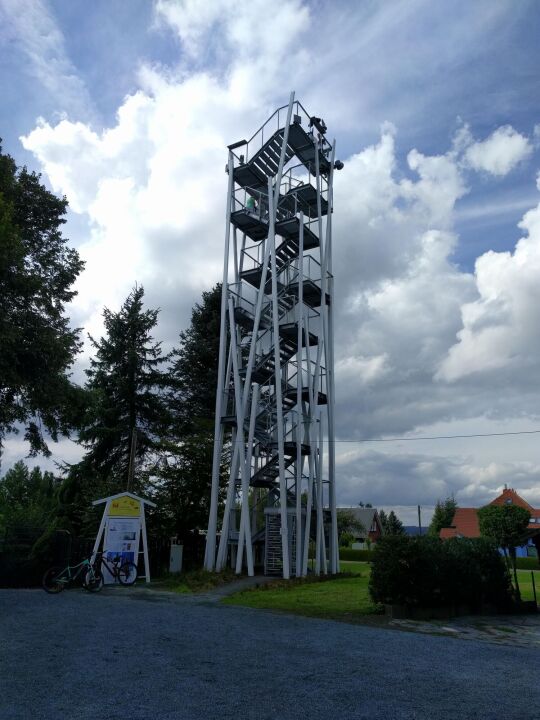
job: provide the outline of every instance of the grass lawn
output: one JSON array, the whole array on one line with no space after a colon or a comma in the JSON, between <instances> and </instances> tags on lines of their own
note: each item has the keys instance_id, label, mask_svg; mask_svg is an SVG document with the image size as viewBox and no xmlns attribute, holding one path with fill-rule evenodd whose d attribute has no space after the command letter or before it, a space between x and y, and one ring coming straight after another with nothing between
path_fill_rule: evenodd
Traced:
<instances>
[{"instance_id":1,"label":"grass lawn","mask_svg":"<svg viewBox=\"0 0 540 720\"><path fill-rule=\"evenodd\" d=\"M227 604L245 606L260 609L268 609L289 612L306 616L347 621L364 621L380 613L381 609L371 601L368 591L370 566L367 562L341 561L340 568L342 573L355 573L355 577L340 577L335 579L319 581L312 577L305 580L277 581L261 588L236 593L222 601ZM533 595L530 571L521 570L517 573L523 600L533 600ZM540 572L536 572L535 577L538 596L540 600Z\"/></svg>"},{"instance_id":2,"label":"grass lawn","mask_svg":"<svg viewBox=\"0 0 540 720\"><path fill-rule=\"evenodd\" d=\"M255 608L279 610L314 617L351 621L378 613L380 609L370 600L368 592L369 564L360 562L341 562L341 572L360 573L353 577L339 577L335 579L319 581L314 580L310 577L306 580L278 581L262 588L238 593L223 600L226 604L247 606Z\"/></svg>"},{"instance_id":3,"label":"grass lawn","mask_svg":"<svg viewBox=\"0 0 540 720\"><path fill-rule=\"evenodd\" d=\"M534 600L534 596L531 575L531 571L527 570L517 570L518 579L521 595L523 600ZM534 578L538 603L540 600L540 571L534 571Z\"/></svg>"}]
</instances>

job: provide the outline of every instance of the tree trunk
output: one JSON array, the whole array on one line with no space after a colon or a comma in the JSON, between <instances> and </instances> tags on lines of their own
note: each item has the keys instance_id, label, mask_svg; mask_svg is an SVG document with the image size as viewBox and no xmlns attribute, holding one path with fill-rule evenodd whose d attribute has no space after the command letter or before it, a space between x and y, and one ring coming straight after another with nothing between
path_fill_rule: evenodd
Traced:
<instances>
[{"instance_id":1,"label":"tree trunk","mask_svg":"<svg viewBox=\"0 0 540 720\"><path fill-rule=\"evenodd\" d=\"M516 552L515 547L510 547L510 556L512 560L513 571L517 602L521 602L521 595L518 580L517 574L516 559Z\"/></svg>"}]
</instances>

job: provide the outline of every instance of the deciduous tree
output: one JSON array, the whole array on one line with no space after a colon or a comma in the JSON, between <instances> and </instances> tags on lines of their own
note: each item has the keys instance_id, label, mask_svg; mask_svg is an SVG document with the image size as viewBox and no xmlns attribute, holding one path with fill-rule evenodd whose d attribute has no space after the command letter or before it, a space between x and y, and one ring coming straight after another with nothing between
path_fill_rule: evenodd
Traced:
<instances>
[{"instance_id":1,"label":"deciduous tree","mask_svg":"<svg viewBox=\"0 0 540 720\"><path fill-rule=\"evenodd\" d=\"M506 556L511 558L517 601L522 600L518 581L516 559L516 548L526 542L527 529L530 519L530 511L516 505L488 505L478 510L478 516L481 535L490 538L496 542L498 546L504 550Z\"/></svg>"},{"instance_id":2,"label":"deciduous tree","mask_svg":"<svg viewBox=\"0 0 540 720\"><path fill-rule=\"evenodd\" d=\"M337 512L337 525L339 542L340 546L348 546L355 536L357 536L362 533L368 534L361 521L358 520L352 510L344 509L339 509Z\"/></svg>"},{"instance_id":3,"label":"deciduous tree","mask_svg":"<svg viewBox=\"0 0 540 720\"><path fill-rule=\"evenodd\" d=\"M76 295L72 287L83 266L77 252L69 247L61 232L68 201L52 194L41 184L39 175L18 168L11 157L3 154L0 147L0 452L6 435L24 427L31 454L49 454L46 433L56 442L60 434L67 434L73 425L80 400L78 390L70 383L68 372L79 349L79 331L70 327L64 306Z\"/></svg>"}]
</instances>

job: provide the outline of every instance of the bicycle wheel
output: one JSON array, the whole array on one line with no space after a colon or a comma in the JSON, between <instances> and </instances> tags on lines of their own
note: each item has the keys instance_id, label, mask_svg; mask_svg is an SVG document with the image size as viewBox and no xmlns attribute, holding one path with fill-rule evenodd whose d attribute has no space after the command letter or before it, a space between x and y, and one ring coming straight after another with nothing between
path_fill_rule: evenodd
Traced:
<instances>
[{"instance_id":1,"label":"bicycle wheel","mask_svg":"<svg viewBox=\"0 0 540 720\"><path fill-rule=\"evenodd\" d=\"M65 579L62 579L64 569L59 566L55 566L48 569L45 573L42 579L42 587L47 593L54 594L60 593L65 588Z\"/></svg>"},{"instance_id":2,"label":"bicycle wheel","mask_svg":"<svg viewBox=\"0 0 540 720\"><path fill-rule=\"evenodd\" d=\"M127 561L119 568L118 573L118 579L121 584L126 585L131 585L135 583L138 573L137 566L134 562Z\"/></svg>"},{"instance_id":3,"label":"bicycle wheel","mask_svg":"<svg viewBox=\"0 0 540 720\"><path fill-rule=\"evenodd\" d=\"M83 584L84 589L90 592L99 592L103 588L104 580L102 573L100 571L88 570L85 574Z\"/></svg>"}]
</instances>

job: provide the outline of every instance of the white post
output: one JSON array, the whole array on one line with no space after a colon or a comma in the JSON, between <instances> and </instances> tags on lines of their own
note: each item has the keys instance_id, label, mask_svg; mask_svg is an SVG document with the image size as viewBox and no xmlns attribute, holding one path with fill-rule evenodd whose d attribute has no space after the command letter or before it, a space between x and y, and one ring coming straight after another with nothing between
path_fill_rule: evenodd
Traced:
<instances>
[{"instance_id":1,"label":"white post","mask_svg":"<svg viewBox=\"0 0 540 720\"><path fill-rule=\"evenodd\" d=\"M228 290L228 274L231 207L234 183L234 165L232 151L229 151L228 168L228 190L226 214L226 227L224 261L221 295L220 336L220 341L218 361L218 379L216 397L214 439L210 511L205 553L205 568L211 572L215 567L215 560L218 504L220 463L221 459L221 442L222 434L221 422L224 380L223 376L226 348L226 310Z\"/></svg>"},{"instance_id":2,"label":"white post","mask_svg":"<svg viewBox=\"0 0 540 720\"><path fill-rule=\"evenodd\" d=\"M224 567L227 551L231 508L233 503L236 485L236 477L238 465L242 469L244 465L244 417L242 403L241 383L238 366L238 351L236 341L236 333L234 323L233 306L232 299L228 300L228 308L230 331L231 352L234 381L236 413L236 420L237 424L233 459L225 507L216 566L218 571Z\"/></svg>"},{"instance_id":3,"label":"white post","mask_svg":"<svg viewBox=\"0 0 540 720\"><path fill-rule=\"evenodd\" d=\"M96 555L99 551L100 544L104 533L106 521L111 504L111 500L107 500L105 504L105 508L102 516L98 532L93 548L91 559L94 561Z\"/></svg>"},{"instance_id":4,"label":"white post","mask_svg":"<svg viewBox=\"0 0 540 720\"><path fill-rule=\"evenodd\" d=\"M319 435L318 477L318 488L320 520L320 527L321 537L320 542L321 554L322 570L324 574L327 574L328 566L327 567L326 546L324 528L324 518L323 509L324 505L323 488L323 472L324 464L323 460L324 456L323 447L323 439L324 435L323 428L323 417L321 412L320 416Z\"/></svg>"},{"instance_id":5,"label":"white post","mask_svg":"<svg viewBox=\"0 0 540 720\"><path fill-rule=\"evenodd\" d=\"M301 504L302 482L302 447L303 439L301 431L303 378L303 315L302 311L303 303L303 264L304 242L304 214L300 211L299 240L298 279L298 302L296 315L297 323L297 407L298 413L296 439L297 444L296 467L296 550L295 575L298 577L302 575L302 521Z\"/></svg>"},{"instance_id":6,"label":"white post","mask_svg":"<svg viewBox=\"0 0 540 720\"><path fill-rule=\"evenodd\" d=\"M276 412L277 418L280 503L283 574L284 579L290 578L288 531L287 492L285 475L284 454L283 412L282 401L281 368L279 325L279 312L277 294L277 266L275 248L275 230L274 225L275 211L273 205L272 181L270 177L268 181L269 195L269 217L270 223L268 240L271 251L272 302L275 379Z\"/></svg>"},{"instance_id":7,"label":"white post","mask_svg":"<svg viewBox=\"0 0 540 720\"><path fill-rule=\"evenodd\" d=\"M335 150L336 143L333 139L328 190L328 208L325 250L326 268L329 274L329 296L327 334L325 345L328 349L327 358L327 396L329 455L329 502L331 514L330 551L330 572L334 574L339 572L339 548L337 524L336 494L335 481L335 428L334 413L335 397L334 374L334 337L333 304L332 250L332 220L333 198L333 181Z\"/></svg>"},{"instance_id":8,"label":"white post","mask_svg":"<svg viewBox=\"0 0 540 720\"><path fill-rule=\"evenodd\" d=\"M244 539L246 548L246 556L249 576L254 576L252 544L251 533L251 525L249 501L249 475L251 471L252 452L256 417L258 404L259 384L254 384L253 389L248 438L247 450L242 477L242 499L241 518L238 545L238 551L236 569L237 574L241 573L242 563Z\"/></svg>"},{"instance_id":9,"label":"white post","mask_svg":"<svg viewBox=\"0 0 540 720\"><path fill-rule=\"evenodd\" d=\"M150 583L150 570L148 552L147 538L145 518L145 503L141 502L140 505L140 512L141 532L143 543L143 550L145 570L145 579L146 583Z\"/></svg>"}]
</instances>

